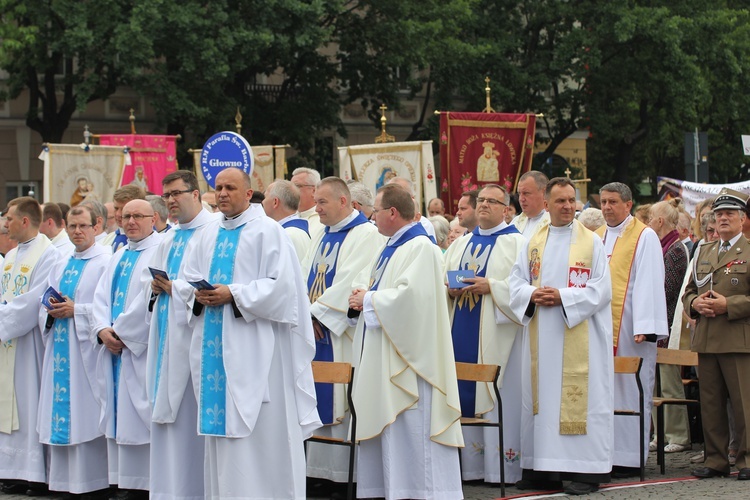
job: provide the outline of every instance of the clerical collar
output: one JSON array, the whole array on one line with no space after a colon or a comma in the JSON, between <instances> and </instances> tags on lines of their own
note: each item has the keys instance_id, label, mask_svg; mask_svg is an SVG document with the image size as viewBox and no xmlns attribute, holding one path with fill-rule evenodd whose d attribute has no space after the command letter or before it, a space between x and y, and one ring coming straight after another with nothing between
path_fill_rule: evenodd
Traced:
<instances>
[{"instance_id":1,"label":"clerical collar","mask_svg":"<svg viewBox=\"0 0 750 500\"><path fill-rule=\"evenodd\" d=\"M732 248L737 242L742 235L741 231L740 233L735 236L729 240L730 244L728 248ZM721 247L723 240L719 240L718 248L722 248Z\"/></svg>"},{"instance_id":2,"label":"clerical collar","mask_svg":"<svg viewBox=\"0 0 750 500\"><path fill-rule=\"evenodd\" d=\"M110 248L97 244L95 241L90 247L81 252L75 250L72 255L73 258L81 260L87 260L97 256L104 253L109 253Z\"/></svg>"},{"instance_id":3,"label":"clerical collar","mask_svg":"<svg viewBox=\"0 0 750 500\"><path fill-rule=\"evenodd\" d=\"M388 239L387 246L391 246L397 242L402 235L415 225L420 223L416 221L407 224L401 228Z\"/></svg>"},{"instance_id":4,"label":"clerical collar","mask_svg":"<svg viewBox=\"0 0 750 500\"><path fill-rule=\"evenodd\" d=\"M279 224L282 225L289 221L300 218L299 214L296 212L278 221Z\"/></svg>"},{"instance_id":5,"label":"clerical collar","mask_svg":"<svg viewBox=\"0 0 750 500\"><path fill-rule=\"evenodd\" d=\"M266 215L263 209L259 204L251 204L246 210L234 217L230 218L223 217L220 221L221 226L228 230L234 230L245 224L252 219L258 218L262 215Z\"/></svg>"},{"instance_id":6,"label":"clerical collar","mask_svg":"<svg viewBox=\"0 0 750 500\"><path fill-rule=\"evenodd\" d=\"M54 237L51 240L52 243L57 243L64 240L69 240L69 238L66 232L62 230Z\"/></svg>"},{"instance_id":7,"label":"clerical collar","mask_svg":"<svg viewBox=\"0 0 750 500\"><path fill-rule=\"evenodd\" d=\"M330 225L329 233L333 233L337 232L343 228L359 216L359 211L353 210L351 214L343 219L343 220L331 226Z\"/></svg>"},{"instance_id":8,"label":"clerical collar","mask_svg":"<svg viewBox=\"0 0 750 500\"><path fill-rule=\"evenodd\" d=\"M628 215L622 222L615 226L611 226L607 225L607 231L610 232L614 232L618 234L619 235L625 228L632 219L634 217L630 214L628 214Z\"/></svg>"},{"instance_id":9,"label":"clerical collar","mask_svg":"<svg viewBox=\"0 0 750 500\"><path fill-rule=\"evenodd\" d=\"M483 229L480 227L478 227L478 231L480 235L484 236L491 235L503 229L508 226L503 220L500 224L492 228L488 229Z\"/></svg>"},{"instance_id":10,"label":"clerical collar","mask_svg":"<svg viewBox=\"0 0 750 500\"><path fill-rule=\"evenodd\" d=\"M210 222L216 218L214 214L209 212L203 207L200 212L190 221L181 223L177 226L173 226L173 229L187 230L193 228L202 226Z\"/></svg>"},{"instance_id":11,"label":"clerical collar","mask_svg":"<svg viewBox=\"0 0 750 500\"><path fill-rule=\"evenodd\" d=\"M39 233L37 233L37 235L26 241L18 243L18 245L19 247L28 245L31 243L38 237Z\"/></svg>"},{"instance_id":12,"label":"clerical collar","mask_svg":"<svg viewBox=\"0 0 750 500\"><path fill-rule=\"evenodd\" d=\"M543 217L546 212L545 208L544 210L543 208L540 213L536 216L534 216L532 217L527 215L528 220L533 221L535 221Z\"/></svg>"},{"instance_id":13,"label":"clerical collar","mask_svg":"<svg viewBox=\"0 0 750 500\"><path fill-rule=\"evenodd\" d=\"M307 219L314 216L316 213L315 211L316 207L314 204L312 207L304 211L299 212L299 214L300 218Z\"/></svg>"},{"instance_id":14,"label":"clerical collar","mask_svg":"<svg viewBox=\"0 0 750 500\"><path fill-rule=\"evenodd\" d=\"M148 245L148 241L156 235L159 234L152 229L152 231L149 235L145 237L140 240L136 241L128 239L128 249L131 250L137 251Z\"/></svg>"},{"instance_id":15,"label":"clerical collar","mask_svg":"<svg viewBox=\"0 0 750 500\"><path fill-rule=\"evenodd\" d=\"M572 220L569 224L562 226L554 226L550 224L549 229L550 233L560 233L569 232L572 227L573 223L573 221Z\"/></svg>"}]
</instances>

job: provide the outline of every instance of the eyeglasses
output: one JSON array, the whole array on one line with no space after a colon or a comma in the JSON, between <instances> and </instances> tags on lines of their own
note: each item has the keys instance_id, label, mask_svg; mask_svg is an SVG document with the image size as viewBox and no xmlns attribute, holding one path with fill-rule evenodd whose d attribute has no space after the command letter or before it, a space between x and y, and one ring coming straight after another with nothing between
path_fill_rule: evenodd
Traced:
<instances>
[{"instance_id":1,"label":"eyeglasses","mask_svg":"<svg viewBox=\"0 0 750 500\"><path fill-rule=\"evenodd\" d=\"M477 204L480 204L486 202L491 205L501 205L506 206L506 204L496 199L479 197L477 199Z\"/></svg>"},{"instance_id":2,"label":"eyeglasses","mask_svg":"<svg viewBox=\"0 0 750 500\"><path fill-rule=\"evenodd\" d=\"M122 220L126 221L132 218L133 219L137 222L139 222L145 218L148 217L154 217L154 215L153 214L149 215L139 214L123 214L122 216Z\"/></svg>"},{"instance_id":3,"label":"eyeglasses","mask_svg":"<svg viewBox=\"0 0 750 500\"><path fill-rule=\"evenodd\" d=\"M69 230L74 232L79 229L83 231L93 227L94 226L90 224L68 224L67 227Z\"/></svg>"},{"instance_id":4,"label":"eyeglasses","mask_svg":"<svg viewBox=\"0 0 750 500\"><path fill-rule=\"evenodd\" d=\"M161 197L165 201L172 197L176 199L178 195L191 192L194 190L188 189L184 190L176 190L162 194Z\"/></svg>"},{"instance_id":5,"label":"eyeglasses","mask_svg":"<svg viewBox=\"0 0 750 500\"><path fill-rule=\"evenodd\" d=\"M301 189L307 187L313 187L314 189L315 185L313 184L293 184L299 189Z\"/></svg>"},{"instance_id":6,"label":"eyeglasses","mask_svg":"<svg viewBox=\"0 0 750 500\"><path fill-rule=\"evenodd\" d=\"M374 209L372 210L371 217L372 218L380 211L391 210L389 209L393 207L386 207L388 208Z\"/></svg>"}]
</instances>

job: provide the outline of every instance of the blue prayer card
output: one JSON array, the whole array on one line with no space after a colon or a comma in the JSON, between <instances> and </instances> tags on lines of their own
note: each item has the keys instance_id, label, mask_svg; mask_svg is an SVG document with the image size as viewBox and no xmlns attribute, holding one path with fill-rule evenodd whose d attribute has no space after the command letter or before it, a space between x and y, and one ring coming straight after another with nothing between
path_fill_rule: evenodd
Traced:
<instances>
[{"instance_id":1,"label":"blue prayer card","mask_svg":"<svg viewBox=\"0 0 750 500\"><path fill-rule=\"evenodd\" d=\"M209 283L204 279L197 281L189 282L192 286L198 290L214 290L215 288L214 286Z\"/></svg>"},{"instance_id":2,"label":"blue prayer card","mask_svg":"<svg viewBox=\"0 0 750 500\"><path fill-rule=\"evenodd\" d=\"M458 289L466 287L473 283L463 281L467 278L475 278L475 273L471 270L458 270L456 271L447 271L448 284L449 288L454 289Z\"/></svg>"},{"instance_id":3,"label":"blue prayer card","mask_svg":"<svg viewBox=\"0 0 750 500\"><path fill-rule=\"evenodd\" d=\"M44 293L42 297L42 304L48 309L52 309L52 303L58 303L65 302L65 299L61 296L57 290L56 291L51 285Z\"/></svg>"},{"instance_id":4,"label":"blue prayer card","mask_svg":"<svg viewBox=\"0 0 750 500\"><path fill-rule=\"evenodd\" d=\"M157 269L158 268L149 267L149 270L153 278L155 279L159 276L163 277L165 280L169 281L169 277L167 273L163 270Z\"/></svg>"}]
</instances>

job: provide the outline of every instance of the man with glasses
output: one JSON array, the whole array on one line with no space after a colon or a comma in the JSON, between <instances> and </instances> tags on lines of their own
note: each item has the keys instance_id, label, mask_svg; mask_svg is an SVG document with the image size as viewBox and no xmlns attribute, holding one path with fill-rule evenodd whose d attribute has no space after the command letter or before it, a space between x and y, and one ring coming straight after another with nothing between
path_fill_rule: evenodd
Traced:
<instances>
[{"instance_id":1,"label":"man with glasses","mask_svg":"<svg viewBox=\"0 0 750 500\"><path fill-rule=\"evenodd\" d=\"M148 267L163 237L153 230L154 211L148 201L134 199L123 206L121 212L122 226L128 239L127 244L114 254L105 273L100 280L95 293L92 314L92 340L98 343L97 388L102 409L102 423L108 442L108 452L111 484L115 484L125 491L121 497L126 499L147 498L149 485L149 453L151 413L146 387L147 355L149 326L145 321L147 310L145 290L150 279Z\"/></svg>"},{"instance_id":2,"label":"man with glasses","mask_svg":"<svg viewBox=\"0 0 750 500\"><path fill-rule=\"evenodd\" d=\"M503 402L503 422L504 450L498 450L496 430L485 428L466 428L462 431L467 445L462 451L463 479L468 480L483 479L487 482L500 483L500 462L505 459L505 481L512 484L521 479L520 460L520 424L521 390L519 383L521 370L521 342L520 329L510 308L509 274L525 241L516 228L505 223L504 218L509 196L503 187L488 183L478 194L476 211L479 225L470 233L456 240L445 254L444 271L472 271L475 277L463 280L470 285L463 288L448 289L452 326L453 347L457 362L498 364L503 369L498 381ZM475 383L461 381L459 385L462 415L471 418L479 416L498 422L498 409L493 390ZM503 380L516 381L512 383L502 384Z\"/></svg>"},{"instance_id":3,"label":"man with glasses","mask_svg":"<svg viewBox=\"0 0 750 500\"><path fill-rule=\"evenodd\" d=\"M37 423L41 368L40 363L44 349L37 314L41 297L46 289L50 272L60 259L59 254L47 237L39 233L42 211L37 201L30 197L21 197L10 201L5 216L9 237L19 244L7 253L2 264L0 319L0 343L4 346L0 350L0 479L8 486L7 480L19 480L40 483L46 483L45 451L37 432ZM10 490L4 487L3 492L25 492L28 484L13 484ZM31 488L37 490L46 488L45 484L34 484Z\"/></svg>"},{"instance_id":4,"label":"man with glasses","mask_svg":"<svg viewBox=\"0 0 750 500\"><path fill-rule=\"evenodd\" d=\"M93 389L98 386L95 376L97 360L96 344L90 337L90 315L94 294L99 278L105 273L111 258L111 248L95 243L95 228L99 223L92 209L85 202L69 210L67 222L67 233L76 249L68 259L62 259L50 274L49 284L65 298L64 302L51 301L51 309L41 308L39 318L45 345L40 398L38 426L40 441L49 446L49 490L83 494L109 488L106 439L99 426L99 405Z\"/></svg>"},{"instance_id":5,"label":"man with glasses","mask_svg":"<svg viewBox=\"0 0 750 500\"><path fill-rule=\"evenodd\" d=\"M317 186L321 179L320 173L313 169L301 167L294 170L292 174L291 181L298 189L300 193L300 199L298 211L301 218L307 220L309 224L309 233L314 240L318 232L322 232L324 229L316 210L315 193Z\"/></svg>"},{"instance_id":6,"label":"man with glasses","mask_svg":"<svg viewBox=\"0 0 750 500\"><path fill-rule=\"evenodd\" d=\"M731 469L727 452L729 441L729 428L725 402L729 396L734 414L735 430L739 440L735 466L739 469L737 480L750 480L750 463L747 458L747 430L750 425L750 398L743 397L744 385L750 378L750 349L746 340L750 334L750 303L747 298L750 293L750 280L747 273L747 263L750 259L750 245L742 233L748 196L724 187L711 206L715 215L719 238L699 248L692 281L687 285L683 300L684 310L696 321L695 332L691 344L692 350L698 352L699 360L701 412L705 442L705 465L692 471L693 475L700 478L727 476Z\"/></svg>"},{"instance_id":7,"label":"man with glasses","mask_svg":"<svg viewBox=\"0 0 750 500\"><path fill-rule=\"evenodd\" d=\"M148 338L146 385L151 405L150 486L149 490L152 498L199 498L204 496L203 467L204 439L196 433L197 421L197 405L190 373L189 351L192 329L187 325L186 307L183 296L191 293L192 287L186 280L184 274L184 256L196 251L195 243L203 230L210 224L218 220L219 216L208 212L202 205L197 179L191 171L179 170L169 174L162 180L163 192L161 197L166 204L169 218L178 220L179 226L166 233L151 261L150 267L166 272L168 278L158 275L150 283L150 332Z\"/></svg>"},{"instance_id":8,"label":"man with glasses","mask_svg":"<svg viewBox=\"0 0 750 500\"><path fill-rule=\"evenodd\" d=\"M116 229L110 233L103 241L103 244L111 245L113 254L122 247L127 245L128 237L125 233L124 222L121 216L123 208L127 203L133 200L145 200L145 192L139 187L133 184L128 184L117 189L113 196L114 203L113 204Z\"/></svg>"}]
</instances>

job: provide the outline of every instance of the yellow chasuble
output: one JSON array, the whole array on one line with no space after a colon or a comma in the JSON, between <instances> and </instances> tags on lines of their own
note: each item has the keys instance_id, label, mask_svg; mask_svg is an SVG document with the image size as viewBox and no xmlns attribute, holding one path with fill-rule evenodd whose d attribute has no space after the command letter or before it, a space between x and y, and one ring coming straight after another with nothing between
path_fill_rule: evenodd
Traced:
<instances>
[{"instance_id":1,"label":"yellow chasuble","mask_svg":"<svg viewBox=\"0 0 750 500\"><path fill-rule=\"evenodd\" d=\"M32 273L41 256L51 243L49 239L45 237L34 241L21 259L17 261L18 247L14 248L7 253L4 261L1 285L3 303L10 303L15 297L24 293L28 290ZM0 384L0 432L8 434L19 429L19 421L14 383L16 344L16 338L0 344L0 376L3 380Z\"/></svg>"},{"instance_id":2,"label":"yellow chasuble","mask_svg":"<svg viewBox=\"0 0 750 500\"><path fill-rule=\"evenodd\" d=\"M586 427L588 406L589 340L588 321L584 321L572 328L565 327L563 346L563 366L560 414L560 435L582 435L587 433ZM575 219L572 223L572 233L567 272L569 287L585 287L586 282L591 275L593 261L594 235ZM528 254L530 285L541 287L541 277L542 259L549 232L549 223L544 223L529 241ZM531 355L531 379L533 410L535 416L539 411L538 390L539 378L539 336L538 313L534 315L529 325L529 339Z\"/></svg>"},{"instance_id":3,"label":"yellow chasuble","mask_svg":"<svg viewBox=\"0 0 750 500\"><path fill-rule=\"evenodd\" d=\"M623 231L615 243L611 254L608 258L612 283L612 306L613 332L613 349L616 356L625 300L632 272L636 249L640 238L647 226L634 216L631 221ZM596 232L603 240L606 231L606 225L598 228Z\"/></svg>"}]
</instances>

